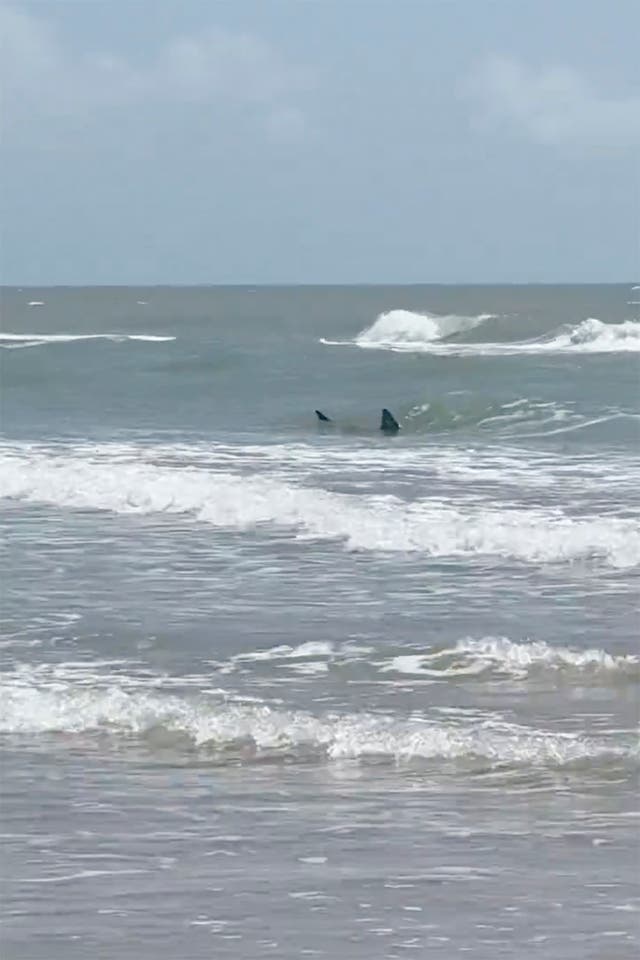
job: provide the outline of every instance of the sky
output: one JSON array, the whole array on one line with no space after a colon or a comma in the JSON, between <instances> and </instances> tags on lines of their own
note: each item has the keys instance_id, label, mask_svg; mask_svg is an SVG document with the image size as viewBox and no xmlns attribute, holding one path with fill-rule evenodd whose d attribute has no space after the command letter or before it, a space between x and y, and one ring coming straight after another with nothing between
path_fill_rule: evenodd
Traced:
<instances>
[{"instance_id":1,"label":"sky","mask_svg":"<svg viewBox=\"0 0 640 960\"><path fill-rule=\"evenodd\" d=\"M0 281L6 284L399 283L637 282L640 272L640 7L635 0L360 0L53 0L0 2Z\"/></svg>"}]
</instances>

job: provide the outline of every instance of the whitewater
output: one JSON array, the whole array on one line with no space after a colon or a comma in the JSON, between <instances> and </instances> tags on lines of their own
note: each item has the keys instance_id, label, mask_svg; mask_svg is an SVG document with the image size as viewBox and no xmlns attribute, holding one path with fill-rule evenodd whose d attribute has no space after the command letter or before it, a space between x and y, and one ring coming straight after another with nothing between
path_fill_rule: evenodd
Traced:
<instances>
[{"instance_id":1,"label":"whitewater","mask_svg":"<svg viewBox=\"0 0 640 960\"><path fill-rule=\"evenodd\" d=\"M59 449L54 455L29 452L0 451L0 496L12 501L42 503L64 508L109 511L122 514L176 514L228 530L259 531L266 525L289 531L295 537L342 541L351 550L416 552L441 557L497 555L532 562L563 562L584 558L600 558L615 568L640 565L640 518L573 516L555 505L524 508L510 499L502 502L480 497L462 485L456 496L419 497L408 502L393 494L338 493L326 489L282 481L277 474L245 477L241 472L216 471L199 468L123 462L117 457L73 454L69 456ZM215 446L210 457L215 461Z\"/></svg>"},{"instance_id":2,"label":"whitewater","mask_svg":"<svg viewBox=\"0 0 640 960\"><path fill-rule=\"evenodd\" d=\"M321 343L333 346L353 345L361 348L434 354L444 356L490 356L544 353L595 353L640 352L640 320L629 320L617 323L606 323L597 318L589 317L575 324L566 324L540 337L522 341L491 342L475 340L471 343L464 342L463 335L483 325L488 326L487 321L502 319L493 314L482 314L471 316L425 314L396 309L380 315L371 326L364 329L352 340L329 340L321 337Z\"/></svg>"},{"instance_id":3,"label":"whitewater","mask_svg":"<svg viewBox=\"0 0 640 960\"><path fill-rule=\"evenodd\" d=\"M0 348L9 349L44 346L51 344L63 344L95 340L104 340L115 343L121 343L134 341L147 342L165 342L175 340L175 336L161 336L150 334L120 334L102 333L80 334L44 334L10 333L0 333Z\"/></svg>"}]
</instances>

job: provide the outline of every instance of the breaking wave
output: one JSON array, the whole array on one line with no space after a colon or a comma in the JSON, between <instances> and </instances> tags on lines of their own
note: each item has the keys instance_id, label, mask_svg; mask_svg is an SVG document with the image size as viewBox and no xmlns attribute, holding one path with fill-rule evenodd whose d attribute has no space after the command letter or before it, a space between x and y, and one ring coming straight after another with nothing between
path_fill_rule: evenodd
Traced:
<instances>
[{"instance_id":1,"label":"breaking wave","mask_svg":"<svg viewBox=\"0 0 640 960\"><path fill-rule=\"evenodd\" d=\"M269 648L241 652L226 659L206 661L222 677L238 672L248 675L265 670L316 677L323 674L338 673L344 669L352 670L356 664L375 682L370 673L371 669L392 680L394 674L428 677L430 682L480 679L483 683L487 680L542 681L571 685L616 686L640 681L640 657L634 654L614 654L598 649L583 649L559 646L536 640L516 642L506 637L487 636L480 638L467 637L448 647L422 652L404 647L401 652L380 658L380 649L352 641L343 642L311 641L294 647L284 644Z\"/></svg>"},{"instance_id":2,"label":"breaking wave","mask_svg":"<svg viewBox=\"0 0 640 960\"><path fill-rule=\"evenodd\" d=\"M562 766L582 761L627 761L636 758L634 746L574 733L551 732L492 718L470 720L458 717L432 719L424 717L401 718L391 715L356 713L314 715L304 711L275 708L265 704L234 702L206 695L182 696L126 688L116 684L90 688L62 682L37 684L23 676L16 679L8 675L0 702L0 733L21 736L63 734L68 736L97 734L118 739L134 738L152 749L157 747L183 750L204 749L222 758L230 756L246 760L272 758L315 760L368 759L383 761L442 760L495 765Z\"/></svg>"},{"instance_id":3,"label":"breaking wave","mask_svg":"<svg viewBox=\"0 0 640 960\"><path fill-rule=\"evenodd\" d=\"M381 667L383 671L420 675L443 679L484 675L489 673L519 680L550 673L560 678L600 681L605 679L636 680L640 678L640 657L629 654L616 656L600 649L578 649L551 645L543 641L516 642L504 637L485 637L480 639L468 638L458 641L455 646L427 654L410 654L393 657Z\"/></svg>"},{"instance_id":4,"label":"breaking wave","mask_svg":"<svg viewBox=\"0 0 640 960\"><path fill-rule=\"evenodd\" d=\"M475 316L465 316L453 314L439 315L427 312L419 313L402 309L394 309L379 316L372 326L360 332L353 341L333 341L322 339L322 343L337 345L353 344L364 348L418 351L427 345L472 329L495 315L491 314L482 314Z\"/></svg>"},{"instance_id":5,"label":"breaking wave","mask_svg":"<svg viewBox=\"0 0 640 960\"><path fill-rule=\"evenodd\" d=\"M612 324L605 323L596 318L588 318L580 323L561 332L548 341L543 341L530 345L541 351L578 352L640 352L640 322L628 321Z\"/></svg>"},{"instance_id":6,"label":"breaking wave","mask_svg":"<svg viewBox=\"0 0 640 960\"><path fill-rule=\"evenodd\" d=\"M393 346L410 348L415 344L434 342L470 330L495 315L489 314L473 316L423 314L400 309L396 309L380 315L373 325L360 333L356 339L357 345L365 347L376 347Z\"/></svg>"},{"instance_id":7,"label":"breaking wave","mask_svg":"<svg viewBox=\"0 0 640 960\"><path fill-rule=\"evenodd\" d=\"M588 318L575 325L568 325L543 336L523 341L483 342L466 343L459 339L448 339L457 334L461 335L496 315L486 314L473 317L423 315L401 310L394 310L380 316L372 326L360 332L355 339L347 341L320 341L332 345L354 345L362 348L457 356L491 356L548 353L611 353L640 351L640 322L631 320L615 323L606 323L596 318Z\"/></svg>"},{"instance_id":8,"label":"breaking wave","mask_svg":"<svg viewBox=\"0 0 640 960\"><path fill-rule=\"evenodd\" d=\"M104 340L119 343L130 341L155 342L165 342L174 341L177 337L146 334L134 334L112 333L90 334L28 334L0 333L0 347L6 349L14 349L41 346L49 344L59 344L93 340Z\"/></svg>"},{"instance_id":9,"label":"breaking wave","mask_svg":"<svg viewBox=\"0 0 640 960\"><path fill-rule=\"evenodd\" d=\"M451 557L492 555L536 563L554 563L595 558L619 569L640 563L640 525L635 519L594 516L571 517L559 509L536 507L518 508L493 502L453 505L450 500L423 498L408 502L393 495L371 495L335 492L263 475L245 476L193 467L180 467L65 454L55 454L11 449L0 452L0 495L14 500L49 504L62 508L99 510L122 514L176 514L231 531L286 531L296 539L335 540L352 550L420 553L435 557Z\"/></svg>"}]
</instances>

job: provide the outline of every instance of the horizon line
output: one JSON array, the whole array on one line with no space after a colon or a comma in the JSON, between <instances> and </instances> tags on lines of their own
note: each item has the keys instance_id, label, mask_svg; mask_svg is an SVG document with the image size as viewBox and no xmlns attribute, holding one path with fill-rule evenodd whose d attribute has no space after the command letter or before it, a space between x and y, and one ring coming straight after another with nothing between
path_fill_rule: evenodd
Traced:
<instances>
[{"instance_id":1,"label":"horizon line","mask_svg":"<svg viewBox=\"0 0 640 960\"><path fill-rule=\"evenodd\" d=\"M108 288L126 289L130 288L157 289L202 288L246 288L253 289L276 288L345 288L368 287L404 287L427 286L460 287L517 286L632 286L639 281L633 280L573 280L551 281L547 280L489 281L453 281L416 280L412 281L345 281L341 282L321 281L288 282L284 281L262 282L233 281L229 282L192 281L178 282L101 282L93 281L83 282L13 283L0 282L0 290L47 289Z\"/></svg>"}]
</instances>

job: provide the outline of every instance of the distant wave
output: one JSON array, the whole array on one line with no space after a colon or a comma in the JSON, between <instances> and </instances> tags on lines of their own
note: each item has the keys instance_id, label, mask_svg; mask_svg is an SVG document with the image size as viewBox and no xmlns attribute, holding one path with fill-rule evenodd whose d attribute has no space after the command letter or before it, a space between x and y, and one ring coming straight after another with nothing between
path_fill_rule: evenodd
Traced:
<instances>
[{"instance_id":1,"label":"distant wave","mask_svg":"<svg viewBox=\"0 0 640 960\"><path fill-rule=\"evenodd\" d=\"M372 326L360 332L354 340L342 341L321 340L324 344L335 345L355 345L363 348L414 351L419 351L425 346L471 329L496 315L490 314L482 314L475 316L467 316L454 314L440 315L427 312L419 313L401 309L394 309L379 316Z\"/></svg>"},{"instance_id":2,"label":"distant wave","mask_svg":"<svg viewBox=\"0 0 640 960\"><path fill-rule=\"evenodd\" d=\"M61 454L57 455L6 448L0 454L0 495L17 500L46 503L62 508L103 510L121 514L177 514L229 530L285 529L296 539L336 540L351 550L421 553L439 557L501 556L534 563L568 562L580 559L597 559L615 567L630 567L640 562L640 525L635 519L595 516L574 517L548 508L513 508L494 503L466 506L431 498L407 502L394 496L359 495L314 488L263 475L242 476L232 473L190 468Z\"/></svg>"},{"instance_id":3,"label":"distant wave","mask_svg":"<svg viewBox=\"0 0 640 960\"><path fill-rule=\"evenodd\" d=\"M427 343L440 340L472 329L487 320L493 318L494 314L482 314L476 316L423 314L397 309L380 315L373 325L360 333L356 339L357 344L364 347L395 346L410 348L414 344Z\"/></svg>"},{"instance_id":4,"label":"distant wave","mask_svg":"<svg viewBox=\"0 0 640 960\"><path fill-rule=\"evenodd\" d=\"M634 321L626 321L615 324L607 324L596 318L589 318L557 335L547 342L541 340L537 349L553 351L596 352L622 352L627 351L636 352L640 351L640 322Z\"/></svg>"},{"instance_id":5,"label":"distant wave","mask_svg":"<svg viewBox=\"0 0 640 960\"><path fill-rule=\"evenodd\" d=\"M175 341L176 336L164 336L148 334L123 334L119 333L109 334L105 333L97 334L28 334L0 333L0 348L11 349L41 346L49 344L58 344L92 340L105 340L117 343L129 341L158 342Z\"/></svg>"},{"instance_id":6,"label":"distant wave","mask_svg":"<svg viewBox=\"0 0 640 960\"><path fill-rule=\"evenodd\" d=\"M308 760L371 759L393 762L421 760L476 761L493 766L560 767L582 762L636 762L634 746L579 734L543 730L494 718L408 718L362 712L320 715L257 703L230 702L219 695L180 695L136 687L128 689L119 677L105 678L100 684L75 683L62 680L58 673L48 680L41 670L4 675L0 703L0 733L28 737L64 733L65 743L73 745L73 734L87 735L93 733L121 740L133 737L149 746L182 750L204 749L221 757L250 759L265 757Z\"/></svg>"},{"instance_id":7,"label":"distant wave","mask_svg":"<svg viewBox=\"0 0 640 960\"><path fill-rule=\"evenodd\" d=\"M640 351L640 322L631 320L618 323L605 323L596 318L588 318L573 326L569 325L537 338L523 341L467 343L449 339L455 334L461 335L496 315L484 314L474 317L461 317L454 315L438 317L430 314L416 314L402 310L394 310L379 317L372 326L360 332L355 339L346 341L321 340L328 345L349 345L363 348L455 356L491 356L548 353L611 353Z\"/></svg>"}]
</instances>

